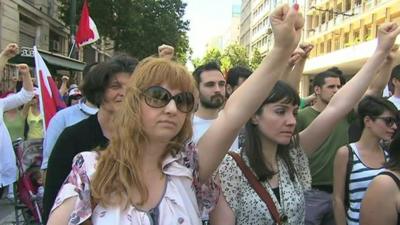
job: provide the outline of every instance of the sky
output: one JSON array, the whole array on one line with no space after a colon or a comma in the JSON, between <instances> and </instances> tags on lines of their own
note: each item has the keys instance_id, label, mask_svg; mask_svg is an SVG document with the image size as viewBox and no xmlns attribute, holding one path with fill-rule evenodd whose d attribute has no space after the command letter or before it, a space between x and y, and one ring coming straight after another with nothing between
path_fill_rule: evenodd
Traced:
<instances>
[{"instance_id":1,"label":"sky","mask_svg":"<svg viewBox=\"0 0 400 225\"><path fill-rule=\"evenodd\" d=\"M240 4L242 0L183 0L183 2L187 3L186 12L184 18L190 21L190 29L188 33L190 46L193 50L193 58L202 57L206 50L206 44L208 40L212 37L223 34L229 26L232 13L232 4Z\"/></svg>"}]
</instances>

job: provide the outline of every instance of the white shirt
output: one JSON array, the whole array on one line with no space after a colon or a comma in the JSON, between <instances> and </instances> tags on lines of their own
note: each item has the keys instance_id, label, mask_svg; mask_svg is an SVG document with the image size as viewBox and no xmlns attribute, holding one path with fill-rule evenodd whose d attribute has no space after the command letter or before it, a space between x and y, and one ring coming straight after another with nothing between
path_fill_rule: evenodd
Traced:
<instances>
[{"instance_id":1,"label":"white shirt","mask_svg":"<svg viewBox=\"0 0 400 225\"><path fill-rule=\"evenodd\" d=\"M193 127L193 142L197 144L199 140L204 134L211 125L214 120L209 120L203 119L195 115L194 116L192 121ZM239 142L238 137L236 137L231 147L230 146L230 151L237 151L239 148Z\"/></svg>"},{"instance_id":2,"label":"white shirt","mask_svg":"<svg viewBox=\"0 0 400 225\"><path fill-rule=\"evenodd\" d=\"M392 102L397 108L399 111L400 109L400 98L393 95L389 98L387 99Z\"/></svg>"},{"instance_id":3,"label":"white shirt","mask_svg":"<svg viewBox=\"0 0 400 225\"><path fill-rule=\"evenodd\" d=\"M4 98L0 99L0 187L9 185L13 183L17 180L17 170L15 154L13 148L11 139L8 131L4 123L3 116L4 112L18 107L28 102L33 98L34 94L33 92L29 92L22 88L18 93L14 95L10 95Z\"/></svg>"},{"instance_id":4,"label":"white shirt","mask_svg":"<svg viewBox=\"0 0 400 225\"><path fill-rule=\"evenodd\" d=\"M43 145L43 158L42 162L41 169L47 169L48 163L49 158L58 138L62 132L65 128L73 125L87 118L91 115L97 114L98 108L92 108L88 106L80 99L79 103L61 110L57 112L53 118L51 119L44 138Z\"/></svg>"}]
</instances>

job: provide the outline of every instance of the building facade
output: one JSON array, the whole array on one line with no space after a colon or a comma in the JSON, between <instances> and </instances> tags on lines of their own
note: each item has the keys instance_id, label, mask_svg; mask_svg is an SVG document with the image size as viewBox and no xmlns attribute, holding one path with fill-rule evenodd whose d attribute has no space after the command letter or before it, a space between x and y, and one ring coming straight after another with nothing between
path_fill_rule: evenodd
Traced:
<instances>
[{"instance_id":1,"label":"building facade","mask_svg":"<svg viewBox=\"0 0 400 225\"><path fill-rule=\"evenodd\" d=\"M308 87L313 75L329 68L335 66L342 70L344 74L350 77L357 72L371 55L376 47L377 43L377 35L378 27L382 24L389 21L400 22L400 0L337 0L333 1L323 0L310 0L307 2L306 21L304 33L305 35L304 41L314 44L314 48L311 53L310 58L307 62L304 71L305 75L302 80L302 90L304 95L308 94Z\"/></svg>"},{"instance_id":2,"label":"building facade","mask_svg":"<svg viewBox=\"0 0 400 225\"><path fill-rule=\"evenodd\" d=\"M305 24L303 33L302 42L312 43L314 48L305 66L304 75L301 80L300 95L304 96L309 94L310 84L314 75L322 71L335 66L342 70L346 76L350 77L358 71L372 53L376 47L377 39L376 41L378 27L383 23L391 21L396 22L400 22L400 0L304 0L298 2L305 18ZM279 5L286 3L292 6L295 1L291 0L242 0L242 7L241 36L240 43L244 46L250 46L249 51L250 55L257 48L263 56L269 51L273 43L272 31L270 27L269 18L270 12ZM250 9L249 15L245 18L246 12ZM248 32L248 24L250 24L250 32Z\"/></svg>"},{"instance_id":3,"label":"building facade","mask_svg":"<svg viewBox=\"0 0 400 225\"><path fill-rule=\"evenodd\" d=\"M34 68L33 62L32 47L36 45L42 56L46 62L53 76L64 75L69 75L73 77L81 71L86 63L90 63L105 60L110 54L104 51L108 46L106 41L99 42L98 47L92 46L88 46L79 50L79 54L75 54L73 58L69 57L72 44L69 26L63 23L59 18L59 10L60 3L56 0L2 0L0 3L0 48L3 49L10 43L17 43L22 53L10 60L13 63L26 63ZM3 80L1 82L0 91L8 88L10 78L15 72L15 66L9 65L4 72Z\"/></svg>"}]
</instances>

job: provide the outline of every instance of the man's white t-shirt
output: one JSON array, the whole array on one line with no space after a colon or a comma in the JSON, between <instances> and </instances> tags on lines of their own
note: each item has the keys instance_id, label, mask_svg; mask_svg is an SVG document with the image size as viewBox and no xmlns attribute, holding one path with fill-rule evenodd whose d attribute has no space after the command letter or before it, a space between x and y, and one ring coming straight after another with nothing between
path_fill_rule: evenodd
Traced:
<instances>
[{"instance_id":1,"label":"man's white t-shirt","mask_svg":"<svg viewBox=\"0 0 400 225\"><path fill-rule=\"evenodd\" d=\"M195 115L194 115L192 123L193 125L193 140L196 144L202 136L203 136L206 131L211 125L214 120L215 119L209 120L203 119ZM236 137L230 149L228 150L233 151L237 151L239 147L239 144L238 137Z\"/></svg>"},{"instance_id":2,"label":"man's white t-shirt","mask_svg":"<svg viewBox=\"0 0 400 225\"><path fill-rule=\"evenodd\" d=\"M389 98L387 99L392 102L397 108L399 111L400 109L400 97L397 97L393 95Z\"/></svg>"}]
</instances>

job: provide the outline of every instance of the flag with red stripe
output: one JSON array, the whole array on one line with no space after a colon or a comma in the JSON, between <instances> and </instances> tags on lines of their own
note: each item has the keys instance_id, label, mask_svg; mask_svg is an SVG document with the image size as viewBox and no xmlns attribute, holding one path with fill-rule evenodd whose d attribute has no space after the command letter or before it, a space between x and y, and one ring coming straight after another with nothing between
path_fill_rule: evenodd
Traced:
<instances>
[{"instance_id":1,"label":"flag with red stripe","mask_svg":"<svg viewBox=\"0 0 400 225\"><path fill-rule=\"evenodd\" d=\"M58 90L57 86L54 81L43 59L40 55L35 45L33 49L34 53L36 75L37 79L39 88L39 96L41 112L44 117L44 126L47 130L47 128L51 119L56 113L58 111L66 107L66 106Z\"/></svg>"},{"instance_id":2,"label":"flag with red stripe","mask_svg":"<svg viewBox=\"0 0 400 225\"><path fill-rule=\"evenodd\" d=\"M75 37L76 44L78 47L93 43L99 39L99 36L97 28L94 22L90 16L89 14L89 10L87 2L87 0L84 0L78 29L76 33L76 39Z\"/></svg>"}]
</instances>

